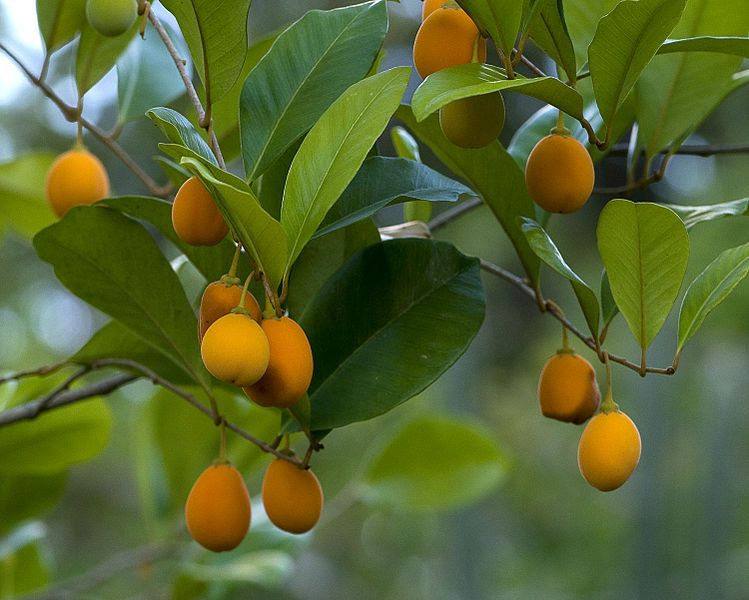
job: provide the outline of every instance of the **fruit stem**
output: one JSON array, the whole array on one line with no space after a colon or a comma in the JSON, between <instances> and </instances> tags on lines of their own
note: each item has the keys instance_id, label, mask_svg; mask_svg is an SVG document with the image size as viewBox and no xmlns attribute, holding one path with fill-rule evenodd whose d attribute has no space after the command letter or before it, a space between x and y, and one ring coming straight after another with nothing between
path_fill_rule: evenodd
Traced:
<instances>
[{"instance_id":1,"label":"fruit stem","mask_svg":"<svg viewBox=\"0 0 749 600\"><path fill-rule=\"evenodd\" d=\"M474 39L472 55L471 63L480 63L479 56L479 45L482 39L481 35L479 33Z\"/></svg>"},{"instance_id":2,"label":"fruit stem","mask_svg":"<svg viewBox=\"0 0 749 600\"><path fill-rule=\"evenodd\" d=\"M606 385L607 387L605 397L600 407L600 412L607 413L614 412L619 410L617 403L613 400L612 387L612 371L610 362L608 352L604 351L603 353L605 368L606 366Z\"/></svg>"},{"instance_id":3,"label":"fruit stem","mask_svg":"<svg viewBox=\"0 0 749 600\"><path fill-rule=\"evenodd\" d=\"M559 110L558 115L557 122L555 127L551 129L551 134L567 136L570 135L570 130L565 126L564 115L563 111Z\"/></svg>"},{"instance_id":4,"label":"fruit stem","mask_svg":"<svg viewBox=\"0 0 749 600\"><path fill-rule=\"evenodd\" d=\"M232 313L249 314L245 307L245 302L248 291L248 287L254 276L254 271L246 279L243 286L238 306L231 310Z\"/></svg>"},{"instance_id":5,"label":"fruit stem","mask_svg":"<svg viewBox=\"0 0 749 600\"><path fill-rule=\"evenodd\" d=\"M236 278L237 270L242 248L241 244L237 244L235 248L235 252L227 275L230 278Z\"/></svg>"},{"instance_id":6,"label":"fruit stem","mask_svg":"<svg viewBox=\"0 0 749 600\"><path fill-rule=\"evenodd\" d=\"M574 353L569 343L569 339L568 332L566 326L562 323L562 351L565 353Z\"/></svg>"}]
</instances>

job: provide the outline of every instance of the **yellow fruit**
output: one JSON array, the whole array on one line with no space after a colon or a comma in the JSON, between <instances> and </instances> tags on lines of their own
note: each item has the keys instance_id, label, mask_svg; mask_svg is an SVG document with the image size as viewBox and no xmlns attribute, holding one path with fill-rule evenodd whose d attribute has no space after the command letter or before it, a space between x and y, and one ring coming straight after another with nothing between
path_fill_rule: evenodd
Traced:
<instances>
[{"instance_id":1,"label":"yellow fruit","mask_svg":"<svg viewBox=\"0 0 749 600\"><path fill-rule=\"evenodd\" d=\"M264 319L261 324L270 345L270 358L267 370L261 379L253 385L244 388L244 392L257 404L268 407L288 408L303 398L311 382L313 371L313 359L311 347L304 331L295 321L288 317L277 319Z\"/></svg>"},{"instance_id":2,"label":"yellow fruit","mask_svg":"<svg viewBox=\"0 0 749 600\"><path fill-rule=\"evenodd\" d=\"M420 76L424 78L433 73L451 66L469 63L473 60L474 45L478 44L478 62L486 62L486 40L482 38L472 19L460 8L437 8L424 20L417 33L413 47L413 58L416 69Z\"/></svg>"},{"instance_id":3,"label":"yellow fruit","mask_svg":"<svg viewBox=\"0 0 749 600\"><path fill-rule=\"evenodd\" d=\"M572 352L560 352L551 357L544 366L539 379L538 390L538 397L541 409L544 416L562 421L580 424L584 422L593 415L598 408L600 401L600 394L596 379L596 374L591 364L584 358Z\"/></svg>"},{"instance_id":4,"label":"yellow fruit","mask_svg":"<svg viewBox=\"0 0 749 600\"><path fill-rule=\"evenodd\" d=\"M198 246L209 246L217 244L222 241L228 232L228 228L212 196L197 177L192 177L185 181L176 194L172 208L172 221L175 232L186 243Z\"/></svg>"},{"instance_id":5,"label":"yellow fruit","mask_svg":"<svg viewBox=\"0 0 749 600\"><path fill-rule=\"evenodd\" d=\"M216 281L209 284L204 291L201 300L199 312L199 337L201 341L210 326L221 317L230 313L232 309L238 306L241 298L242 287L238 285L227 285L221 281ZM260 323L262 319L262 312L256 299L251 293L247 292L243 307L249 311L250 315L256 322Z\"/></svg>"},{"instance_id":6,"label":"yellow fruit","mask_svg":"<svg viewBox=\"0 0 749 600\"><path fill-rule=\"evenodd\" d=\"M496 140L504 125L505 113L504 103L499 92L470 97L451 102L443 107L439 112L439 121L442 132L453 144L465 148L480 148L486 146Z\"/></svg>"},{"instance_id":7,"label":"yellow fruit","mask_svg":"<svg viewBox=\"0 0 749 600\"><path fill-rule=\"evenodd\" d=\"M322 511L323 503L323 492L317 477L309 470L304 470L282 459L275 459L269 466L264 477L262 487L262 497L265 510L270 520L279 528L290 533L299 534L304 533L312 529L319 519Z\"/></svg>"},{"instance_id":8,"label":"yellow fruit","mask_svg":"<svg viewBox=\"0 0 749 600\"><path fill-rule=\"evenodd\" d=\"M109 196L110 192L109 180L106 170L98 158L86 150L82 149L74 149L59 155L52 164L46 176L46 197L51 208L58 217L62 217L73 206L90 204Z\"/></svg>"},{"instance_id":9,"label":"yellow fruit","mask_svg":"<svg viewBox=\"0 0 749 600\"><path fill-rule=\"evenodd\" d=\"M608 413L602 412L593 417L585 428L580 439L578 450L578 463L581 474L589 484L602 491L612 491L621 486L630 476L638 464L641 453L641 441L639 433L633 421L625 414L617 410Z\"/></svg>"},{"instance_id":10,"label":"yellow fruit","mask_svg":"<svg viewBox=\"0 0 749 600\"><path fill-rule=\"evenodd\" d=\"M595 174L591 158L585 147L576 138L566 135L551 134L539 140L528 157L525 172L525 180L529 194L536 203L548 212L571 213L582 207L591 195L594 186Z\"/></svg>"},{"instance_id":11,"label":"yellow fruit","mask_svg":"<svg viewBox=\"0 0 749 600\"><path fill-rule=\"evenodd\" d=\"M215 552L232 550L242 542L250 526L251 514L250 496L243 479L238 470L228 463L214 464L204 470L193 485L186 502L185 509L186 524L193 539L206 548Z\"/></svg>"},{"instance_id":12,"label":"yellow fruit","mask_svg":"<svg viewBox=\"0 0 749 600\"><path fill-rule=\"evenodd\" d=\"M127 31L136 21L138 8L137 0L88 0L86 6L86 16L88 21L92 28L102 35L112 37L120 35Z\"/></svg>"},{"instance_id":13,"label":"yellow fruit","mask_svg":"<svg viewBox=\"0 0 749 600\"><path fill-rule=\"evenodd\" d=\"M201 355L205 366L211 374L222 381L239 386L248 386L257 382L265 373L268 367L270 350L267 337L257 322L247 315L231 313L218 319L207 329L201 344Z\"/></svg>"},{"instance_id":14,"label":"yellow fruit","mask_svg":"<svg viewBox=\"0 0 749 600\"><path fill-rule=\"evenodd\" d=\"M436 10L443 7L442 6L450 0L424 0L422 8L422 22L431 14Z\"/></svg>"}]
</instances>

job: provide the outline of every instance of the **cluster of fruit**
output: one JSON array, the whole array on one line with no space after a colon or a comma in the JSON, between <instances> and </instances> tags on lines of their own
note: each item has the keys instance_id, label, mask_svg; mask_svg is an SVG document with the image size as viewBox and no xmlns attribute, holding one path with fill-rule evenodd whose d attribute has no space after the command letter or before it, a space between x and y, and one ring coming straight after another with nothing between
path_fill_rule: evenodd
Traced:
<instances>
[{"instance_id":1,"label":"cluster of fruit","mask_svg":"<svg viewBox=\"0 0 749 600\"><path fill-rule=\"evenodd\" d=\"M602 491L612 491L622 486L638 465L641 453L641 439L636 425L613 401L610 388L602 406L595 371L589 361L566 348L559 351L547 361L541 373L538 388L538 397L543 416L580 425L590 419L583 432L578 447L578 464L581 474L589 484Z\"/></svg>"}]
</instances>

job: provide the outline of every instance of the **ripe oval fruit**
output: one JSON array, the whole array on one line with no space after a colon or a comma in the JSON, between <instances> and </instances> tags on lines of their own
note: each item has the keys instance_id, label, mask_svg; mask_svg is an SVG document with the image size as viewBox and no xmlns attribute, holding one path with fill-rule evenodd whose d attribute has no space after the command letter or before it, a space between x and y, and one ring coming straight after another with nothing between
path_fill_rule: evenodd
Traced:
<instances>
[{"instance_id":1,"label":"ripe oval fruit","mask_svg":"<svg viewBox=\"0 0 749 600\"><path fill-rule=\"evenodd\" d=\"M413 58L416 69L422 79L435 72L454 65L470 63L473 59L474 45L478 42L478 60L484 63L486 59L486 40L482 38L474 22L462 9L448 7L435 9L422 23L417 33L413 47Z\"/></svg>"},{"instance_id":2,"label":"ripe oval fruit","mask_svg":"<svg viewBox=\"0 0 749 600\"><path fill-rule=\"evenodd\" d=\"M238 306L241 298L242 287L234 284L227 284L222 281L214 281L207 286L202 296L199 311L199 337L201 341L209 327L220 318L230 313L232 309ZM248 291L243 306L249 311L250 315L256 322L260 323L262 319L262 312L256 298Z\"/></svg>"},{"instance_id":3,"label":"ripe oval fruit","mask_svg":"<svg viewBox=\"0 0 749 600\"><path fill-rule=\"evenodd\" d=\"M175 197L172 207L172 221L175 232L186 243L198 246L212 246L222 241L228 232L228 228L222 216L211 195L197 177L191 177L180 187Z\"/></svg>"},{"instance_id":4,"label":"ripe oval fruit","mask_svg":"<svg viewBox=\"0 0 749 600\"><path fill-rule=\"evenodd\" d=\"M442 8L445 3L451 0L424 0L422 8L422 22L435 11L438 9Z\"/></svg>"},{"instance_id":5,"label":"ripe oval fruit","mask_svg":"<svg viewBox=\"0 0 749 600\"><path fill-rule=\"evenodd\" d=\"M264 477L262 487L262 497L265 510L270 520L279 528L290 533L300 534L311 530L320 518L324 501L323 494L319 481L312 471L300 468L282 459L275 459L269 466Z\"/></svg>"},{"instance_id":6,"label":"ripe oval fruit","mask_svg":"<svg viewBox=\"0 0 749 600\"><path fill-rule=\"evenodd\" d=\"M47 174L45 184L47 201L55 214L59 217L63 217L72 206L91 204L110 195L110 187L108 175L101 161L91 153L84 149L73 149L58 156L52 164Z\"/></svg>"},{"instance_id":7,"label":"ripe oval fruit","mask_svg":"<svg viewBox=\"0 0 749 600\"><path fill-rule=\"evenodd\" d=\"M264 319L261 324L270 345L270 358L267 370L261 379L253 385L244 388L244 392L257 404L268 407L288 408L303 398L311 382L313 371L313 359L311 347L304 331L295 321L288 317L277 319Z\"/></svg>"},{"instance_id":8,"label":"ripe oval fruit","mask_svg":"<svg viewBox=\"0 0 749 600\"><path fill-rule=\"evenodd\" d=\"M211 466L204 470L193 485L186 501L185 510L186 524L193 539L206 548L215 552L232 550L242 542L250 526L251 514L250 496L243 479L238 470L228 463L219 463Z\"/></svg>"},{"instance_id":9,"label":"ripe oval fruit","mask_svg":"<svg viewBox=\"0 0 749 600\"><path fill-rule=\"evenodd\" d=\"M529 194L536 203L548 212L571 213L582 207L591 195L594 186L595 174L591 158L585 147L576 139L568 135L551 134L539 140L528 157L525 170L525 180Z\"/></svg>"},{"instance_id":10,"label":"ripe oval fruit","mask_svg":"<svg viewBox=\"0 0 749 600\"><path fill-rule=\"evenodd\" d=\"M206 331L201 344L201 355L205 366L212 375L225 382L240 386L250 386L262 377L268 367L270 350L268 339L258 323L248 315L231 313L218 319Z\"/></svg>"},{"instance_id":11,"label":"ripe oval fruit","mask_svg":"<svg viewBox=\"0 0 749 600\"><path fill-rule=\"evenodd\" d=\"M594 414L600 403L600 394L596 379L595 371L591 364L583 357L572 352L560 352L551 357L544 366L539 379L538 390L538 397L541 409L544 416L562 421L580 424L584 422Z\"/></svg>"},{"instance_id":12,"label":"ripe oval fruit","mask_svg":"<svg viewBox=\"0 0 749 600\"><path fill-rule=\"evenodd\" d=\"M503 127L505 118L505 109L503 100L499 92L470 97L454 101L444 106L439 112L439 121L442 132L453 144L465 148L481 148L496 140Z\"/></svg>"},{"instance_id":13,"label":"ripe oval fruit","mask_svg":"<svg viewBox=\"0 0 749 600\"><path fill-rule=\"evenodd\" d=\"M92 28L102 35L110 37L118 36L124 33L136 22L138 8L137 0L88 0L86 6L86 17Z\"/></svg>"},{"instance_id":14,"label":"ripe oval fruit","mask_svg":"<svg viewBox=\"0 0 749 600\"><path fill-rule=\"evenodd\" d=\"M578 448L578 463L581 474L589 484L602 491L611 491L620 487L630 476L638 464L641 453L641 440L639 432L633 421L625 414L618 410L607 413L603 412L593 417L583 431Z\"/></svg>"}]
</instances>

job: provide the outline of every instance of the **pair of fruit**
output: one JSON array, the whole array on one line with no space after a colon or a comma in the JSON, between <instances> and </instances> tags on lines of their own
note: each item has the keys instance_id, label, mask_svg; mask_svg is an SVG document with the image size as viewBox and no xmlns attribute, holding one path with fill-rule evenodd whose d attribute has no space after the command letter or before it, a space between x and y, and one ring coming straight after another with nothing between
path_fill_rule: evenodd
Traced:
<instances>
[{"instance_id":1,"label":"pair of fruit","mask_svg":"<svg viewBox=\"0 0 749 600\"><path fill-rule=\"evenodd\" d=\"M583 477L591 485L602 491L612 491L624 484L638 464L641 452L641 440L636 425L626 414L616 409L612 410L604 403L604 409L593 417L600 405L600 395L593 367L587 360L571 351L562 350L548 360L541 373L538 388L538 396L543 416L580 425L592 417L583 432L578 447L578 466Z\"/></svg>"},{"instance_id":2,"label":"pair of fruit","mask_svg":"<svg viewBox=\"0 0 749 600\"><path fill-rule=\"evenodd\" d=\"M190 491L185 507L185 516L188 529L192 537L205 548L215 552L232 550L240 544L249 530L251 518L250 496L240 472L228 462L219 460L201 473ZM321 515L323 503L323 493L319 481L312 471L300 468L283 459L275 459L269 466L264 476L262 487L262 500L268 517L279 529L296 534L304 533L312 529Z\"/></svg>"},{"instance_id":3,"label":"pair of fruit","mask_svg":"<svg viewBox=\"0 0 749 600\"><path fill-rule=\"evenodd\" d=\"M201 354L205 365L209 372L222 381L242 387L246 395L259 405L269 407L288 408L303 398L311 382L313 370L313 359L310 344L302 327L287 315L280 318L263 318L259 306L252 293L246 292L240 312L233 312L241 302L242 288L228 277L208 285L201 299L199 315L199 333L201 340Z\"/></svg>"},{"instance_id":4,"label":"pair of fruit","mask_svg":"<svg viewBox=\"0 0 749 600\"><path fill-rule=\"evenodd\" d=\"M475 61L486 62L486 42L471 18L452 0L426 0L423 5L422 22L415 39L413 49L414 64L419 75L424 78L442 69ZM493 142L502 130L505 117L505 108L501 95L496 92L454 101L441 109L439 114L440 126L445 136L455 145L466 148L481 148Z\"/></svg>"}]
</instances>

